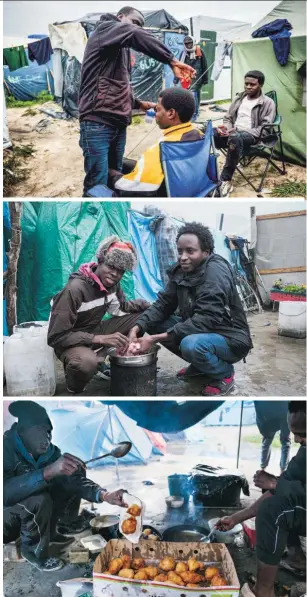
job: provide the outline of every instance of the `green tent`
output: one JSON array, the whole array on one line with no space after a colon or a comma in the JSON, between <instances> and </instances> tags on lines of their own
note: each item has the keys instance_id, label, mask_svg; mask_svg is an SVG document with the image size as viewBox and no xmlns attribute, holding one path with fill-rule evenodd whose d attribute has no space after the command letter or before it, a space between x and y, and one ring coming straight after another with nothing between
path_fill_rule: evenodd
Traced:
<instances>
[{"instance_id":1,"label":"green tent","mask_svg":"<svg viewBox=\"0 0 307 597\"><path fill-rule=\"evenodd\" d=\"M286 158L289 162L304 166L306 157L306 6L305 1L286 0L281 3L240 39L233 41L232 83L232 98L243 89L243 81L245 73L254 69L263 71L266 79L264 87L264 92L275 90L278 98L278 109L282 119L282 136L284 144L284 151ZM290 44L290 53L286 66L280 66L275 56L272 41L268 38L253 39L250 34L260 27L276 19L287 19L292 25Z\"/></svg>"},{"instance_id":2,"label":"green tent","mask_svg":"<svg viewBox=\"0 0 307 597\"><path fill-rule=\"evenodd\" d=\"M70 274L78 269L82 263L96 260L95 255L97 249L102 240L110 235L115 234L123 240L131 240L129 235L127 214L130 204L123 202L61 202L45 201L43 202L23 202L21 226L22 232L22 241L18 267L18 287L17 300L18 322L22 322L38 320L48 320L50 312L50 302L53 296L62 289L67 282ZM122 283L123 290L129 299L134 298L134 285L131 273L125 273Z\"/></svg>"}]
</instances>

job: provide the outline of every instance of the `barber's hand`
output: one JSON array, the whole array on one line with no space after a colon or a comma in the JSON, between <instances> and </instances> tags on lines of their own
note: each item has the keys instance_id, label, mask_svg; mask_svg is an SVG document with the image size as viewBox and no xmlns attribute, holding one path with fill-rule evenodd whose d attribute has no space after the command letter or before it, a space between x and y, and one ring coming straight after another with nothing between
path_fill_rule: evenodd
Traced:
<instances>
[{"instance_id":1,"label":"barber's hand","mask_svg":"<svg viewBox=\"0 0 307 597\"><path fill-rule=\"evenodd\" d=\"M217 127L218 134L221 136L229 136L229 131L228 131L226 126L222 125L219 127Z\"/></svg>"},{"instance_id":2,"label":"barber's hand","mask_svg":"<svg viewBox=\"0 0 307 597\"><path fill-rule=\"evenodd\" d=\"M64 476L69 476L74 474L81 467L85 469L85 465L83 461L76 457L68 453L64 453L58 460L51 464L47 466L43 469L43 476L45 481L48 481L56 477L66 475Z\"/></svg>"},{"instance_id":3,"label":"barber's hand","mask_svg":"<svg viewBox=\"0 0 307 597\"><path fill-rule=\"evenodd\" d=\"M197 71L190 66L184 63L179 61L175 58L170 64L174 74L178 79L182 79L189 80L195 77Z\"/></svg>"},{"instance_id":4,"label":"barber's hand","mask_svg":"<svg viewBox=\"0 0 307 597\"><path fill-rule=\"evenodd\" d=\"M270 474L265 471L261 470L257 470L255 474L253 479L255 486L266 490L275 489L277 482L277 478L273 475Z\"/></svg>"},{"instance_id":5,"label":"barber's hand","mask_svg":"<svg viewBox=\"0 0 307 597\"><path fill-rule=\"evenodd\" d=\"M119 506L124 508L128 508L128 504L124 502L123 498L123 494L128 492L124 489L120 489L113 492L101 492L100 497L101 497L101 501L106 502L112 505Z\"/></svg>"},{"instance_id":6,"label":"barber's hand","mask_svg":"<svg viewBox=\"0 0 307 597\"><path fill-rule=\"evenodd\" d=\"M226 516L218 520L215 526L218 530L223 531L228 531L232 529L237 523L235 516L236 515L231 515L233 516Z\"/></svg>"},{"instance_id":7,"label":"barber's hand","mask_svg":"<svg viewBox=\"0 0 307 597\"><path fill-rule=\"evenodd\" d=\"M151 109L155 109L156 107L156 103L151 102L147 101L139 101L139 109L146 111Z\"/></svg>"},{"instance_id":8,"label":"barber's hand","mask_svg":"<svg viewBox=\"0 0 307 597\"><path fill-rule=\"evenodd\" d=\"M106 335L96 335L93 340L93 344L96 344L108 347L114 347L118 350L123 351L127 350L128 346L129 346L129 342L128 338L119 332L115 332L117 333Z\"/></svg>"}]
</instances>

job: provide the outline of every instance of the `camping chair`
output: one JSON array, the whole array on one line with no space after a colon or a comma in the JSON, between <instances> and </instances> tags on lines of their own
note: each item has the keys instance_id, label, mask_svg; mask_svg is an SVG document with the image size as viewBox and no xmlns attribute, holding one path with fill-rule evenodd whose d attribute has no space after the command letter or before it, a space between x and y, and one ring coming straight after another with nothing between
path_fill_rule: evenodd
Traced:
<instances>
[{"instance_id":1,"label":"camping chair","mask_svg":"<svg viewBox=\"0 0 307 597\"><path fill-rule=\"evenodd\" d=\"M265 95L273 100L276 107L276 114L275 121L271 124L266 124L261 127L260 137L258 143L244 150L244 154L239 163L236 169L240 174L253 189L257 193L261 193L263 188L264 182L268 172L269 166L271 165L282 175L286 174L285 163L283 148L281 126L281 117L278 113L277 94L273 89ZM240 167L246 168L258 157L262 158L266 160L266 165L259 184L257 187L249 180ZM279 152L282 165L281 169L273 159L275 149L278 143L280 144L280 150ZM225 156L227 153L227 149L221 149L221 151ZM263 133L267 133L266 137Z\"/></svg>"},{"instance_id":2,"label":"camping chair","mask_svg":"<svg viewBox=\"0 0 307 597\"><path fill-rule=\"evenodd\" d=\"M160 143L160 158L164 174L167 193L167 197L198 197L219 196L219 189L220 183L217 164L217 159L218 155L215 151L213 136L212 122L208 121L204 137L196 141L170 142L165 141Z\"/></svg>"}]
</instances>

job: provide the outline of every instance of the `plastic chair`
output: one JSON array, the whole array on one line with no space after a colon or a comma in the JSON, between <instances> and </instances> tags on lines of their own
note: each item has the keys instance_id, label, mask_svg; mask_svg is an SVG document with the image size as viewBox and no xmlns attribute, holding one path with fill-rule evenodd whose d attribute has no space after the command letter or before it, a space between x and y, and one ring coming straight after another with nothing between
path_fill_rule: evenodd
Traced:
<instances>
[{"instance_id":1,"label":"plastic chair","mask_svg":"<svg viewBox=\"0 0 307 597\"><path fill-rule=\"evenodd\" d=\"M168 197L198 197L219 196L219 189L220 183L218 171L217 159L218 155L215 151L213 136L212 122L208 121L205 133L202 139L195 141L171 142L160 142L160 157L165 179L165 183Z\"/></svg>"},{"instance_id":2,"label":"plastic chair","mask_svg":"<svg viewBox=\"0 0 307 597\"><path fill-rule=\"evenodd\" d=\"M271 124L262 125L259 139L257 145L253 145L245 150L243 156L240 160L240 164L235 168L239 173L253 189L257 193L261 193L268 171L270 164L281 174L285 176L286 172L282 138L281 124L282 118L278 113L277 93L273 90L265 94L274 101L276 108L276 116L274 122ZM258 157L262 158L266 160L266 165L261 177L260 184L256 187L241 169L247 167ZM278 166L274 160L278 158L274 156L274 154L278 142L280 146L279 149L280 160L282 163L282 167ZM221 148L221 152L225 155L227 154L227 150Z\"/></svg>"}]
</instances>

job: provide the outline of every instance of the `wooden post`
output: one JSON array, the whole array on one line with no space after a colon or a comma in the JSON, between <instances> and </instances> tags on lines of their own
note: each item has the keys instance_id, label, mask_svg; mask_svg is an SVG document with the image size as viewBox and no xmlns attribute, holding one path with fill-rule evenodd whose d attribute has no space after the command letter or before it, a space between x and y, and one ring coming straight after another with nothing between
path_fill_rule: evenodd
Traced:
<instances>
[{"instance_id":1,"label":"wooden post","mask_svg":"<svg viewBox=\"0 0 307 597\"><path fill-rule=\"evenodd\" d=\"M21 216L22 202L9 202L12 236L11 234L10 248L8 256L7 281L6 280L7 322L9 333L12 334L14 325L17 323L17 275L18 261L20 252L21 240Z\"/></svg>"}]
</instances>

